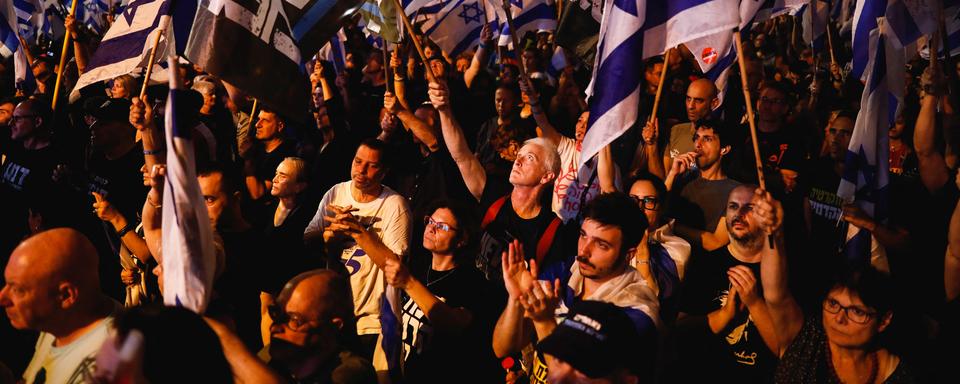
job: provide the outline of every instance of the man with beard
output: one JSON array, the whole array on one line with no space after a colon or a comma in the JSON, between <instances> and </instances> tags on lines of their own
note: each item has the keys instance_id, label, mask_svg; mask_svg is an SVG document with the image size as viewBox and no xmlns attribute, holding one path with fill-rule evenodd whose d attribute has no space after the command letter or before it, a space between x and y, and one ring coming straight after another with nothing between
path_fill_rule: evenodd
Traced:
<instances>
[{"instance_id":1,"label":"man with beard","mask_svg":"<svg viewBox=\"0 0 960 384\"><path fill-rule=\"evenodd\" d=\"M314 270L300 274L288 282L279 296L277 304L270 308L272 322L270 342L259 356L291 383L376 383L376 375L369 361L353 353L351 349L356 339L356 329L350 283L347 279L330 270Z\"/></svg>"},{"instance_id":2,"label":"man with beard","mask_svg":"<svg viewBox=\"0 0 960 384\"><path fill-rule=\"evenodd\" d=\"M754 186L741 185L732 190L726 204L725 222L730 241L727 246L692 259L688 265L680 301L680 313L676 332L680 365L694 369L678 370L677 374L696 372L706 372L715 377L735 377L744 382L769 382L776 364L776 357L770 350L777 350L776 338L760 288L760 264L763 248L767 246L767 238L754 211ZM693 381L696 376L690 376L680 381Z\"/></svg>"}]
</instances>

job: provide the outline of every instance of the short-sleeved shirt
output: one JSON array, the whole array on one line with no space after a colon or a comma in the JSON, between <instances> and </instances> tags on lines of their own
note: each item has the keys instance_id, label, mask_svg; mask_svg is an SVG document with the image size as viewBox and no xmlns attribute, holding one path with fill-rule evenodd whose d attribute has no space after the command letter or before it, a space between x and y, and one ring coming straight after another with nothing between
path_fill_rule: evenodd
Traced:
<instances>
[{"instance_id":1,"label":"short-sleeved shirt","mask_svg":"<svg viewBox=\"0 0 960 384\"><path fill-rule=\"evenodd\" d=\"M689 122L685 123L677 124L672 127L671 126L669 142L664 151L665 156L673 153L682 154L694 151L694 143L693 141L695 132L692 123Z\"/></svg>"},{"instance_id":2,"label":"short-sleeved shirt","mask_svg":"<svg viewBox=\"0 0 960 384\"><path fill-rule=\"evenodd\" d=\"M733 189L741 184L729 177L721 180L707 180L699 177L699 172L689 172L686 177L687 182L682 182L679 188L675 186L673 191L680 191L671 196L671 215L677 219L678 223L694 228L711 232L715 230L720 218L724 216L728 196Z\"/></svg>"},{"instance_id":3,"label":"short-sleeved shirt","mask_svg":"<svg viewBox=\"0 0 960 384\"><path fill-rule=\"evenodd\" d=\"M817 248L818 253L828 253L835 254L842 245L846 234L840 218L842 211L843 199L838 196L837 192L841 179L834 169L834 161L829 159L822 159L815 162L807 179L808 187L805 192L805 196L809 203L811 214L811 230L810 237L817 241L811 245Z\"/></svg>"},{"instance_id":4,"label":"short-sleeved shirt","mask_svg":"<svg viewBox=\"0 0 960 384\"><path fill-rule=\"evenodd\" d=\"M402 294L401 334L403 346L405 382L414 383L441 382L456 378L461 382L492 382L497 379L502 379L502 372L493 353L489 339L497 316L496 306L490 293L490 283L471 265L459 265L454 269L446 271L433 270L431 266L431 253L423 252L412 256L409 264L412 275L420 281L444 303L454 308L464 308L471 313L471 323L463 330L452 332L436 328L415 301L406 294Z\"/></svg>"},{"instance_id":5,"label":"short-sleeved shirt","mask_svg":"<svg viewBox=\"0 0 960 384\"><path fill-rule=\"evenodd\" d=\"M56 383L73 384L86 383L88 377L92 376L96 369L96 356L104 342L107 338L115 317L123 308L119 302L111 301L113 305L112 313L98 322L98 324L70 343L62 346L54 346L55 338L52 334L42 332L38 338L33 357L23 375L26 384L39 383Z\"/></svg>"},{"instance_id":6,"label":"short-sleeved shirt","mask_svg":"<svg viewBox=\"0 0 960 384\"><path fill-rule=\"evenodd\" d=\"M561 136L557 148L561 161L561 170L555 182L552 203L552 210L565 222L577 217L581 208L581 204L585 204L601 193L598 177L593 177L588 180L578 180L579 163L581 159L581 146L572 138ZM615 183L619 184L619 173L615 174Z\"/></svg>"},{"instance_id":7,"label":"short-sleeved shirt","mask_svg":"<svg viewBox=\"0 0 960 384\"><path fill-rule=\"evenodd\" d=\"M374 200L362 203L355 200L351 193L353 180L336 185L325 194L314 217L305 229L305 233L320 231L328 224L323 216L331 215L326 207L330 204L340 206L351 206L357 210L353 214L395 254L404 255L407 250L409 237L410 215L405 199L387 186L383 186L381 194ZM379 334L381 329L380 318L382 298L388 288L382 272L362 249L353 240L344 240L340 257L348 272L353 290L354 308L357 315L357 327L359 335Z\"/></svg>"}]
</instances>

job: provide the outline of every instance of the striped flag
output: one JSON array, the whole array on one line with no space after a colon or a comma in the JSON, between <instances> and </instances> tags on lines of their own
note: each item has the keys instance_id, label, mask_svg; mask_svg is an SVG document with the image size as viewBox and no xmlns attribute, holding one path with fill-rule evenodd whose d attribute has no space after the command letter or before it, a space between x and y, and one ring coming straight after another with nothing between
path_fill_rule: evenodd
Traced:
<instances>
[{"instance_id":1,"label":"striped flag","mask_svg":"<svg viewBox=\"0 0 960 384\"><path fill-rule=\"evenodd\" d=\"M8 3L3 5L0 9L2 20L0 20L0 57L5 59L11 57L16 52L20 45L19 39L17 35L17 19L12 4Z\"/></svg>"},{"instance_id":2,"label":"striped flag","mask_svg":"<svg viewBox=\"0 0 960 384\"><path fill-rule=\"evenodd\" d=\"M70 96L71 102L78 98L80 89L91 84L134 72L140 68L146 68L154 36L158 33L163 33L171 18L172 5L170 0L132 0L124 11L116 19L91 57L86 70L80 77ZM167 38L161 38L157 51L157 57L163 57L167 44ZM187 3L186 0L178 3ZM182 18L188 17L177 15Z\"/></svg>"},{"instance_id":3,"label":"striped flag","mask_svg":"<svg viewBox=\"0 0 960 384\"><path fill-rule=\"evenodd\" d=\"M237 87L290 119L301 121L306 119L310 97L310 88L304 65L341 27L343 18L355 13L363 0L300 0L301 7L290 6L291 2L284 2L281 8L277 0L260 2L259 9L251 10L237 2L203 0L197 9L190 35L185 48L184 56L210 73Z\"/></svg>"},{"instance_id":4,"label":"striped flag","mask_svg":"<svg viewBox=\"0 0 960 384\"><path fill-rule=\"evenodd\" d=\"M7 58L13 55L14 61L14 69L15 87L23 92L24 95L32 95L36 88L36 83L29 65L24 51L25 47L21 44L16 31L18 27L19 15L15 8L15 4L9 3L0 7L0 41L0 56Z\"/></svg>"},{"instance_id":5,"label":"striped flag","mask_svg":"<svg viewBox=\"0 0 960 384\"><path fill-rule=\"evenodd\" d=\"M170 90L165 109L166 172L162 205L163 293L165 304L185 307L197 313L204 312L212 294L216 263L214 236L196 175L194 147L189 126L177 120L180 98L186 98L186 91L178 88L177 71L170 71ZM176 65L176 58L171 56L168 60L170 66Z\"/></svg>"},{"instance_id":6,"label":"striped flag","mask_svg":"<svg viewBox=\"0 0 960 384\"><path fill-rule=\"evenodd\" d=\"M888 218L889 154L888 129L893 124L898 102L903 98L904 80L904 59L903 48L897 48L890 39L890 32L882 20L870 34L869 47L872 54L866 68L867 79L861 99L861 108L857 117L846 155L844 170L837 195L848 202L854 202L877 222L883 222ZM865 263L871 260L871 250L878 247L869 232L851 225L848 230L845 254L853 263Z\"/></svg>"},{"instance_id":7,"label":"striped flag","mask_svg":"<svg viewBox=\"0 0 960 384\"><path fill-rule=\"evenodd\" d=\"M38 10L40 9L36 0L12 0L12 4L16 15L17 23L20 35L26 39L32 36L35 26L38 25L39 17Z\"/></svg>"},{"instance_id":8,"label":"striped flag","mask_svg":"<svg viewBox=\"0 0 960 384\"><path fill-rule=\"evenodd\" d=\"M739 24L738 0L689 0L665 2L647 2L643 0L613 0L606 3L601 24L596 63L587 94L591 97L588 130L583 142L580 168L605 146L614 140L633 125L637 119L641 80L643 75L643 59L663 53L666 49L694 39L732 29Z\"/></svg>"},{"instance_id":9,"label":"striped flag","mask_svg":"<svg viewBox=\"0 0 960 384\"><path fill-rule=\"evenodd\" d=\"M803 41L817 51L821 51L825 45L825 34L830 11L829 6L825 1L815 0L809 4L805 4L795 15L801 19Z\"/></svg>"},{"instance_id":10,"label":"striped flag","mask_svg":"<svg viewBox=\"0 0 960 384\"><path fill-rule=\"evenodd\" d=\"M922 36L932 34L937 28L937 19L935 5L935 1L943 1L941 0L888 0L889 2L886 12L886 21L892 33L897 38L893 41L900 47L906 46L916 41Z\"/></svg>"},{"instance_id":11,"label":"striped flag","mask_svg":"<svg viewBox=\"0 0 960 384\"><path fill-rule=\"evenodd\" d=\"M878 28L877 18L884 16L886 10L887 0L857 0L856 6L853 19L852 48L853 53L852 62L852 73L857 79L864 80L866 65L870 58L870 36L872 32Z\"/></svg>"},{"instance_id":12,"label":"striped flag","mask_svg":"<svg viewBox=\"0 0 960 384\"><path fill-rule=\"evenodd\" d=\"M346 50L343 42L347 39L342 28L338 33L333 35L325 46L321 48L317 55L318 59L331 62L336 73L340 73L346 69L345 56L346 58Z\"/></svg>"},{"instance_id":13,"label":"striped flag","mask_svg":"<svg viewBox=\"0 0 960 384\"><path fill-rule=\"evenodd\" d=\"M560 76L564 69L569 66L569 62L564 51L562 47L558 45L555 48L547 69L547 73L556 81L559 81Z\"/></svg>"}]
</instances>

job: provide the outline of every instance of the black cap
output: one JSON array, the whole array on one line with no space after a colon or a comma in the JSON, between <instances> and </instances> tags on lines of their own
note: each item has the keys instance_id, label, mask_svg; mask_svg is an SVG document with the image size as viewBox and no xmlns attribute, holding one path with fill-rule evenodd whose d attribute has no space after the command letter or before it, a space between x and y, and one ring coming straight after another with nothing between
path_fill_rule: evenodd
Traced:
<instances>
[{"instance_id":1,"label":"black cap","mask_svg":"<svg viewBox=\"0 0 960 384\"><path fill-rule=\"evenodd\" d=\"M605 377L622 368L633 368L643 356L645 351L656 347L655 342L652 346L642 342L635 324L622 308L610 303L595 301L583 301L576 304L552 333L539 343L538 348L542 353L549 354L569 364L574 368L591 378Z\"/></svg>"},{"instance_id":2,"label":"black cap","mask_svg":"<svg viewBox=\"0 0 960 384\"><path fill-rule=\"evenodd\" d=\"M129 116L131 103L129 100L121 98L111 98L102 101L91 113L98 121L105 121L125 122L129 121Z\"/></svg>"}]
</instances>

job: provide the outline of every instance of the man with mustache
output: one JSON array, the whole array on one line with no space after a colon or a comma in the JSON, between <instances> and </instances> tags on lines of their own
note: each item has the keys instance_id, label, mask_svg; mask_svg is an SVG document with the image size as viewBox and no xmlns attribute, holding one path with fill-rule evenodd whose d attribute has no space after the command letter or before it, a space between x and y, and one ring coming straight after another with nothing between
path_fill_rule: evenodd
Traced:
<instances>
[{"instance_id":1,"label":"man with mustache","mask_svg":"<svg viewBox=\"0 0 960 384\"><path fill-rule=\"evenodd\" d=\"M576 258L567 262L555 263L539 272L535 259L529 261L529 267L525 267L522 247L515 241L502 256L502 273L509 299L496 325L493 337L493 348L496 355L502 358L520 352L529 343L543 340L557 329L558 319L567 313L570 307L586 300L599 301L614 304L625 312L641 336L643 342L635 347L637 353L646 357L635 361L635 367L650 368L645 363L652 363L656 348L657 326L660 322L658 301L656 295L637 271L629 265L628 259L635 251L643 237L648 224L641 208L624 192L603 193L584 207L584 220L580 228ZM551 357L538 353L526 367L532 367L529 372L532 384L546 381L548 366L556 366Z\"/></svg>"},{"instance_id":2,"label":"man with mustache","mask_svg":"<svg viewBox=\"0 0 960 384\"><path fill-rule=\"evenodd\" d=\"M736 377L745 382L767 382L771 380L777 357L770 351L777 348L775 335L760 288L760 261L767 239L760 224L761 219L754 211L754 186L741 185L732 190L726 202L725 225L729 238L729 245L691 259L688 265L680 300L676 334L680 364L685 369L678 369L676 373L681 375L708 372L716 377ZM679 381L684 382L694 380L695 375Z\"/></svg>"}]
</instances>

